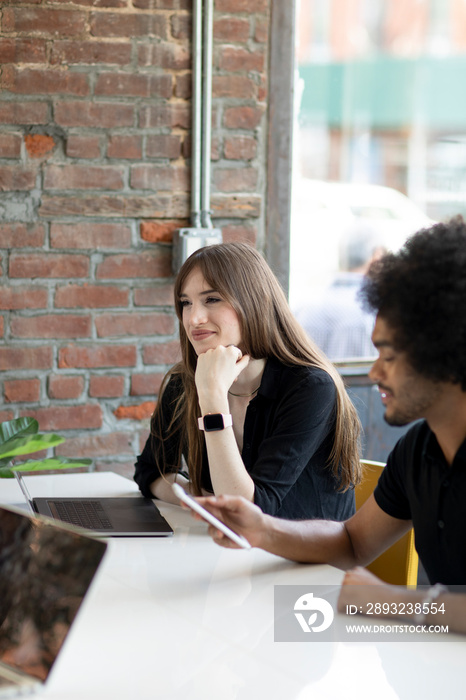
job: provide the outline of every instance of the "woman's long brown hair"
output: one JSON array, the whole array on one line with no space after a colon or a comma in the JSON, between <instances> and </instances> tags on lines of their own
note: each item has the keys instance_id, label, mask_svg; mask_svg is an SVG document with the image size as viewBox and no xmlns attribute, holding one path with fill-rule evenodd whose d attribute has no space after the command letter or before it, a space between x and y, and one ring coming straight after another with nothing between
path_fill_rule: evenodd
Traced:
<instances>
[{"instance_id":1,"label":"woman's long brown hair","mask_svg":"<svg viewBox=\"0 0 466 700\"><path fill-rule=\"evenodd\" d=\"M161 390L161 395L170 377L176 374L181 380L184 390L177 403L169 431L180 431L179 467L181 463L183 446L188 457L188 468L194 494L201 495L201 477L204 434L198 429L197 422L200 412L194 378L196 369L197 357L183 327L180 297L187 278L194 269L199 269L210 288L217 291L237 312L241 330L241 351L255 359L275 357L287 366L312 366L322 369L332 377L336 388L335 438L328 463L342 490L347 490L361 481L360 452L360 423L355 408L350 400L338 371L306 334L291 312L284 293L270 268L257 250L246 243L227 243L204 247L195 252L185 261L176 278L174 291L176 312L178 317L182 359L166 375ZM151 431L157 459L163 461L163 441L168 435L163 435L159 400L151 422Z\"/></svg>"}]
</instances>

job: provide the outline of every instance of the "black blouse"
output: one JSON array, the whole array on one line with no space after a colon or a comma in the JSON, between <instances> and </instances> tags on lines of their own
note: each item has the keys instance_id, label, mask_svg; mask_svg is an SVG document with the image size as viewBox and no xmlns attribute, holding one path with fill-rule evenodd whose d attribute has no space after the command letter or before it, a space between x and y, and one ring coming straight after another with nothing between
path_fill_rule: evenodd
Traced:
<instances>
[{"instance_id":1,"label":"black blouse","mask_svg":"<svg viewBox=\"0 0 466 700\"><path fill-rule=\"evenodd\" d=\"M244 424L242 457L245 467L255 484L254 502L266 513L289 519L317 518L321 519L344 520L354 513L354 493L351 489L343 493L337 490L339 485L327 463L332 448L335 426L336 390L333 380L325 371L312 367L286 366L274 358L268 358L258 393L248 406ZM134 478L144 496L152 498L149 485L163 473L177 471L176 457L180 438L175 433L164 445L164 465L157 464L149 437L142 453L137 459ZM163 422L165 428L169 424L174 404L182 389L179 377L173 376L169 381L161 399ZM205 490L212 491L207 454L205 449L201 484Z\"/></svg>"}]
</instances>

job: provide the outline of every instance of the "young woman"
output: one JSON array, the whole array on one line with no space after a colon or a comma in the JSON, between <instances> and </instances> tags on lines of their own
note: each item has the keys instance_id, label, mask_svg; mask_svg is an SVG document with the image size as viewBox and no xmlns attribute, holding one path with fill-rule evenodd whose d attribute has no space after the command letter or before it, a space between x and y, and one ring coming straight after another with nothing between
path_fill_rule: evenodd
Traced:
<instances>
[{"instance_id":1,"label":"young woman","mask_svg":"<svg viewBox=\"0 0 466 700\"><path fill-rule=\"evenodd\" d=\"M279 283L260 254L248 244L231 243L204 247L192 254L181 268L175 283L175 306L180 323L181 361L172 368L164 379L158 403L151 422L151 434L136 464L135 478L144 496L177 503L170 484L176 481L195 496L210 493L240 495L255 503L266 513L290 519L317 518L347 519L354 511L353 486L360 481L359 450L359 420L336 369L310 340L294 318Z\"/></svg>"}]
</instances>

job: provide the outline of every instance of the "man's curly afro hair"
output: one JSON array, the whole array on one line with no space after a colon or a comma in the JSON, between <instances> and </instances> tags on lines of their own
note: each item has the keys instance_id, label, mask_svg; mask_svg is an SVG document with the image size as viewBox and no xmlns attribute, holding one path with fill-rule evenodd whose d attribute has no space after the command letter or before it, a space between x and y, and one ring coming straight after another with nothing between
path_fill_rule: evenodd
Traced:
<instances>
[{"instance_id":1,"label":"man's curly afro hair","mask_svg":"<svg viewBox=\"0 0 466 700\"><path fill-rule=\"evenodd\" d=\"M462 390L466 392L466 224L459 215L446 223L438 223L413 235L397 253L388 253L372 264L364 281L360 294L365 307L379 314L394 331L396 349L406 352L410 363L417 372L430 379L461 384Z\"/></svg>"}]
</instances>

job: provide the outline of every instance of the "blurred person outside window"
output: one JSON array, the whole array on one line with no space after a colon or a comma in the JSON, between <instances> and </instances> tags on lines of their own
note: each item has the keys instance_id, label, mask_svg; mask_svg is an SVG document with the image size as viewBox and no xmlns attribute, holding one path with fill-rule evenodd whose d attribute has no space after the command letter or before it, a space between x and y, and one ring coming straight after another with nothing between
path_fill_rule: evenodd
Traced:
<instances>
[{"instance_id":1,"label":"blurred person outside window","mask_svg":"<svg viewBox=\"0 0 466 700\"><path fill-rule=\"evenodd\" d=\"M375 353L371 338L374 321L374 315L362 309L358 299L358 294L364 276L372 262L380 257L386 251L381 235L366 223L358 223L348 230L339 243L339 271L320 297L313 302L301 305L294 314L307 333L327 356L333 360L373 357Z\"/></svg>"}]
</instances>

